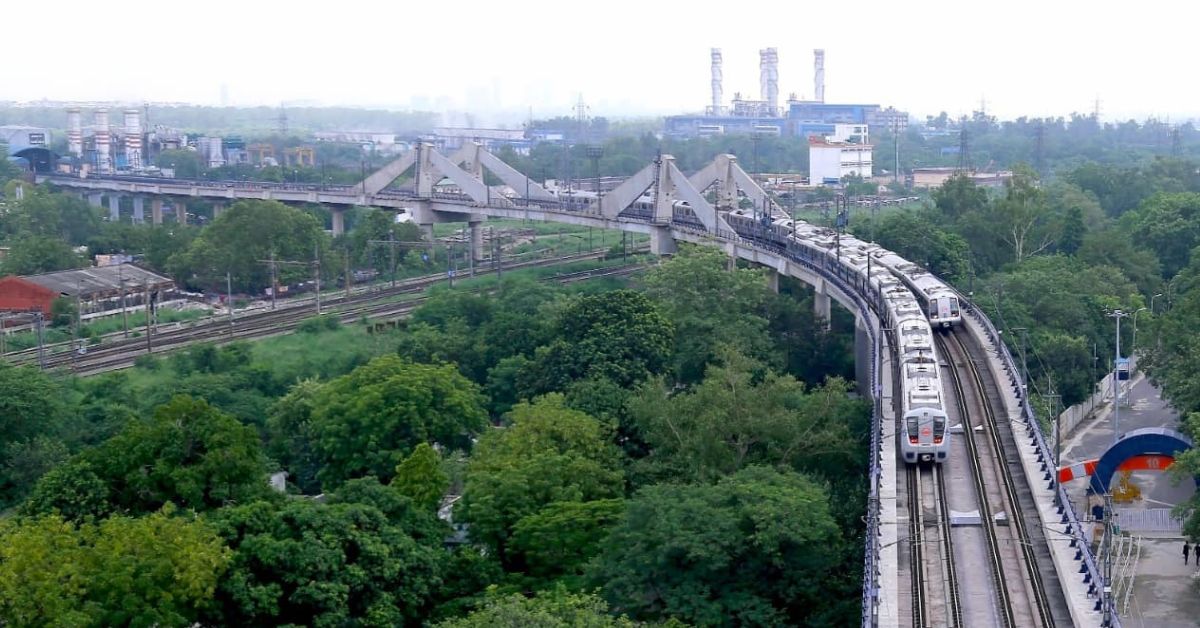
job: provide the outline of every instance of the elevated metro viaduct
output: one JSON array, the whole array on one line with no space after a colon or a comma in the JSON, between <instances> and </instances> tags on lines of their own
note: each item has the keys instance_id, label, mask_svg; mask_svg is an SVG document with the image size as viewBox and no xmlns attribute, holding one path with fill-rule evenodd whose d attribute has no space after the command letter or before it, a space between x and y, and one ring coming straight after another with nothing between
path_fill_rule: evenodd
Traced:
<instances>
[{"instance_id":1,"label":"elevated metro viaduct","mask_svg":"<svg viewBox=\"0 0 1200 628\"><path fill-rule=\"evenodd\" d=\"M864 551L863 626L901 626L897 601L903 593L898 574L898 535L894 414L890 403L893 350L871 303L871 295L861 293L829 264L816 263L731 228L720 213L737 207L743 196L773 216L785 215L730 155L721 155L695 174L685 176L665 154L600 198L584 200L560 199L476 144L469 144L447 158L429 145L421 145L354 186L318 186L245 182L217 182L115 176L82 178L60 175L37 176L38 181L78 191L97 204L107 195L113 217L119 217L120 198L132 195L135 211L149 199L154 209L153 222L161 222L162 199L170 198L179 212L188 199L206 199L222 205L240 199L269 199L293 203L322 203L334 210L333 233L342 232L344 210L356 205L407 211L431 237L433 223L467 221L476 258L481 252L480 223L487 217L541 220L648 234L654 254L672 254L678 241L721 247L728 255L768 267L773 285L783 273L814 286L816 313L828 319L832 299L856 314L856 371L860 391L874 400L867 546ZM1089 548L1079 540L1081 525L1068 500L1055 501L1062 489L1054 482L1051 456L1028 404L1017 394L1016 365L991 322L975 310L965 320L973 335L997 358L987 368L1004 392L1011 421L1023 423L1029 440L1019 445L1021 459L1045 528L1056 570L1076 625L1099 625L1099 574ZM463 193L450 195L434 193L434 184L449 178ZM403 188L388 187L411 170L412 186ZM504 182L504 186L485 185L485 170Z\"/></svg>"}]
</instances>

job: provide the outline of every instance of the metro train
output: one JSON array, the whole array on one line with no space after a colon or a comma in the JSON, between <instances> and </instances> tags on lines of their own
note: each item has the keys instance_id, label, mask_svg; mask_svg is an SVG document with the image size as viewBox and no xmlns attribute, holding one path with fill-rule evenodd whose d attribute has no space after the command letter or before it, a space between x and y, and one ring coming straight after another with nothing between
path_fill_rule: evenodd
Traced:
<instances>
[{"instance_id":1,"label":"metro train","mask_svg":"<svg viewBox=\"0 0 1200 628\"><path fill-rule=\"evenodd\" d=\"M831 272L841 280L853 285L860 294L870 295L870 305L886 324L891 342L898 350L898 374L901 454L906 464L943 463L949 458L950 436L932 324L949 325L961 321L956 293L935 277L890 251L848 235L838 236L833 230L786 218L755 217L751 211L738 209L724 214L727 222L740 232L754 234L752 238L804 262ZM921 296L911 287L915 281L924 287ZM936 301L949 296L954 296L954 302ZM948 308L929 310L931 302L937 308Z\"/></svg>"}]
</instances>

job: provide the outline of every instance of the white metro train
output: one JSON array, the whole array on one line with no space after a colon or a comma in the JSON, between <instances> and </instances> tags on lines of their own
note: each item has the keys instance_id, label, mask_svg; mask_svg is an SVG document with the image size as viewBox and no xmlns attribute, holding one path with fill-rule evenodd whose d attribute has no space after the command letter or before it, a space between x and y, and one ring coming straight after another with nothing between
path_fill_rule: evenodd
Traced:
<instances>
[{"instance_id":1,"label":"white metro train","mask_svg":"<svg viewBox=\"0 0 1200 628\"><path fill-rule=\"evenodd\" d=\"M943 463L948 459L950 446L948 420L931 324L949 326L961 320L956 292L940 280L892 252L849 235L838 236L829 229L785 218L768 221L756 219L746 209L726 213L726 221L737 230L784 252L789 257L833 273L842 281L854 286L860 294L870 295L869 304L886 324L892 345L897 348L900 425L900 450L905 463Z\"/></svg>"}]
</instances>

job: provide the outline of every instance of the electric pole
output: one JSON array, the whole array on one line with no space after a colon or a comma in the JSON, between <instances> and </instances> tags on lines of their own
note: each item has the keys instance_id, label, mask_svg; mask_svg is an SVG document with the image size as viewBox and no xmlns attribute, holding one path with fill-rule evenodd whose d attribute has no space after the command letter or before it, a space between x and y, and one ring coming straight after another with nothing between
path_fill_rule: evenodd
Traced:
<instances>
[{"instance_id":1,"label":"electric pole","mask_svg":"<svg viewBox=\"0 0 1200 628\"><path fill-rule=\"evenodd\" d=\"M1119 438L1120 430L1120 414L1119 410L1120 406L1120 396L1119 363L1121 359L1120 338L1120 320L1130 314L1118 309L1108 314L1109 318L1114 318L1116 322L1115 345L1115 357L1113 369L1113 415L1114 419L1113 434L1113 439L1114 445Z\"/></svg>"}]
</instances>

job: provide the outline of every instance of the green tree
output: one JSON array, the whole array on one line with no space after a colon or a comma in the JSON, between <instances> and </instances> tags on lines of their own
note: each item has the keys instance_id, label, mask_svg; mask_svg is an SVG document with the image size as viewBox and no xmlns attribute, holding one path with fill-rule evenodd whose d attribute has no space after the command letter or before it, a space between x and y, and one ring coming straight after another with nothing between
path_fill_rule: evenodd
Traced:
<instances>
[{"instance_id":1,"label":"green tree","mask_svg":"<svg viewBox=\"0 0 1200 628\"><path fill-rule=\"evenodd\" d=\"M72 248L69 244L55 236L26 235L10 242L10 248L0 267L0 274L29 275L86 267L87 261Z\"/></svg>"},{"instance_id":2,"label":"green tree","mask_svg":"<svg viewBox=\"0 0 1200 628\"><path fill-rule=\"evenodd\" d=\"M78 527L56 516L0 521L0 617L11 626L59 625L64 626L186 626L194 624L211 605L214 591L230 560L229 552L207 524L188 516L181 516L169 508L141 518L111 517L99 523L84 523Z\"/></svg>"},{"instance_id":3,"label":"green tree","mask_svg":"<svg viewBox=\"0 0 1200 628\"><path fill-rule=\"evenodd\" d=\"M266 491L266 464L256 432L202 401L179 395L170 402L156 409L151 420L130 423L115 436L96 448L83 452L63 468L64 474L78 476L78 485L86 488L85 493L63 492L65 477L53 473L38 483L27 507L33 512L78 513L80 505L94 506L97 481L105 488L107 507L113 511L152 512L169 503L196 510L205 510L262 496Z\"/></svg>"},{"instance_id":4,"label":"green tree","mask_svg":"<svg viewBox=\"0 0 1200 628\"><path fill-rule=\"evenodd\" d=\"M623 475L619 468L619 451L610 444L609 434L595 418L564 407L562 395L551 394L532 402L518 404L509 415L511 427L484 433L469 462L463 499L456 516L469 523L471 538L493 549L506 567L519 570L521 565L507 553L508 539L522 518L535 514L549 504L567 501L581 502L618 497L623 489Z\"/></svg>"},{"instance_id":5,"label":"green tree","mask_svg":"<svg viewBox=\"0 0 1200 628\"><path fill-rule=\"evenodd\" d=\"M297 485L304 494L315 494L320 492L319 472L321 467L321 459L315 448L311 422L314 401L322 388L320 383L309 378L296 383L285 396L275 401L270 410L266 422L267 452L289 472L289 480Z\"/></svg>"},{"instance_id":6,"label":"green tree","mask_svg":"<svg viewBox=\"0 0 1200 628\"><path fill-rule=\"evenodd\" d=\"M555 346L539 348L529 369L551 373L567 381L591 377L608 379L622 386L632 385L662 370L669 360L673 330L671 323L645 295L631 290L616 290L600 294L578 297L561 310L555 326L559 336ZM539 379L551 379L543 374ZM555 388L535 392L549 392Z\"/></svg>"},{"instance_id":7,"label":"green tree","mask_svg":"<svg viewBox=\"0 0 1200 628\"><path fill-rule=\"evenodd\" d=\"M396 467L396 473L390 485L420 506L432 511L436 511L449 486L449 477L441 468L441 459L436 450L427 443L422 443L417 445L409 456Z\"/></svg>"},{"instance_id":8,"label":"green tree","mask_svg":"<svg viewBox=\"0 0 1200 628\"><path fill-rule=\"evenodd\" d=\"M1200 243L1200 193L1159 193L1147 199L1134 211L1123 217L1123 221L1133 240L1155 252L1161 262L1164 277L1172 277L1189 264L1191 251Z\"/></svg>"},{"instance_id":9,"label":"green tree","mask_svg":"<svg viewBox=\"0 0 1200 628\"><path fill-rule=\"evenodd\" d=\"M416 625L425 616L442 580L448 554L437 545L419 543L372 505L349 503L321 504L306 500L281 500L273 502L263 501L221 509L210 516L215 527L234 552L229 572L220 584L216 597L220 608L207 619L212 625L295 625L340 626L357 625L390 626Z\"/></svg>"},{"instance_id":10,"label":"green tree","mask_svg":"<svg viewBox=\"0 0 1200 628\"><path fill-rule=\"evenodd\" d=\"M528 576L545 581L567 577L566 582L578 587L587 563L599 553L599 549L610 528L618 521L623 512L623 502L618 498L583 502L566 501L548 504L536 513L520 519L514 527L509 550L516 560L524 564Z\"/></svg>"},{"instance_id":11,"label":"green tree","mask_svg":"<svg viewBox=\"0 0 1200 628\"><path fill-rule=\"evenodd\" d=\"M67 393L58 383L37 369L0 364L0 450L4 463L0 468L0 504L7 505L24 496L37 476L59 462L62 449L60 434L68 427L69 408L66 397Z\"/></svg>"},{"instance_id":12,"label":"green tree","mask_svg":"<svg viewBox=\"0 0 1200 628\"><path fill-rule=\"evenodd\" d=\"M394 258L397 268L403 266L412 242L420 241L422 237L419 227L412 223L395 223L392 212L375 209L371 209L355 226L348 236L346 243L353 262L357 268L373 268L387 278L392 272L393 252L390 245L377 243L384 241L393 241L401 244L395 245Z\"/></svg>"},{"instance_id":13,"label":"green tree","mask_svg":"<svg viewBox=\"0 0 1200 628\"><path fill-rule=\"evenodd\" d=\"M469 448L472 436L486 425L486 415L478 388L449 365L436 366L407 362L396 356L381 356L324 385L314 397L310 425L314 440L313 447L324 463L319 475L326 486L334 486L350 478L373 475L387 482L394 475L396 466L421 442L434 442L452 449Z\"/></svg>"},{"instance_id":14,"label":"green tree","mask_svg":"<svg viewBox=\"0 0 1200 628\"><path fill-rule=\"evenodd\" d=\"M596 595L571 593L562 587L539 593L536 597L529 597L519 594L492 597L479 609L464 617L448 620L435 625L439 628L632 628L639 625L623 616L613 617L606 603Z\"/></svg>"},{"instance_id":15,"label":"green tree","mask_svg":"<svg viewBox=\"0 0 1200 628\"><path fill-rule=\"evenodd\" d=\"M657 485L644 488L628 502L623 518L611 531L590 574L608 602L638 620L659 620L672 617L697 625L779 626L824 624L843 625L857 621L857 616L839 610L838 591L851 592L832 572L842 538L829 510L828 497L819 485L802 475L752 466L713 485Z\"/></svg>"},{"instance_id":16,"label":"green tree","mask_svg":"<svg viewBox=\"0 0 1200 628\"><path fill-rule=\"evenodd\" d=\"M865 421L866 409L846 396L849 386L838 379L808 393L802 383L789 376L776 374L735 352L727 351L722 364L710 366L704 379L689 392L674 394L660 382L642 388L631 404L631 413L654 453L645 462L665 468L670 475L688 481L710 481L754 464L771 465L824 472L832 478L862 461L861 444L854 439L855 427Z\"/></svg>"},{"instance_id":17,"label":"green tree","mask_svg":"<svg viewBox=\"0 0 1200 628\"><path fill-rule=\"evenodd\" d=\"M181 149L177 150L164 150L158 156L156 162L159 167L173 169L175 177L185 179L193 179L200 178L204 170L201 158L198 152L190 149Z\"/></svg>"},{"instance_id":18,"label":"green tree","mask_svg":"<svg viewBox=\"0 0 1200 628\"><path fill-rule=\"evenodd\" d=\"M722 346L736 346L749 355L768 362L778 362L778 356L767 332L766 305L768 292L762 270L736 269L733 273L727 270L728 258L720 251L705 247L684 247L679 254L650 271L645 280L647 294L657 300L666 316L675 326L675 372L678 379L687 383L698 381L703 375L705 366L717 356Z\"/></svg>"},{"instance_id":19,"label":"green tree","mask_svg":"<svg viewBox=\"0 0 1200 628\"><path fill-rule=\"evenodd\" d=\"M880 217L866 229L864 224L855 225L854 232L861 237L869 237L883 246L908 260L921 265L934 274L951 282L964 281L970 274L970 248L966 240L959 234L941 227L937 216L929 211L893 212Z\"/></svg>"},{"instance_id":20,"label":"green tree","mask_svg":"<svg viewBox=\"0 0 1200 628\"><path fill-rule=\"evenodd\" d=\"M962 174L950 178L934 191L932 197L937 209L952 221L957 220L967 215L983 211L989 203L986 190L977 186L971 178Z\"/></svg>"},{"instance_id":21,"label":"green tree","mask_svg":"<svg viewBox=\"0 0 1200 628\"><path fill-rule=\"evenodd\" d=\"M328 249L327 237L321 223L310 214L276 201L243 200L235 203L210 225L184 249L169 259L168 266L177 278L191 285L224 289L226 273L231 273L234 289L258 292L270 286L271 277L269 265L262 263L273 255L277 260L312 261L315 250ZM307 279L312 276L312 269L301 266L279 266L278 280L284 284Z\"/></svg>"}]
</instances>

